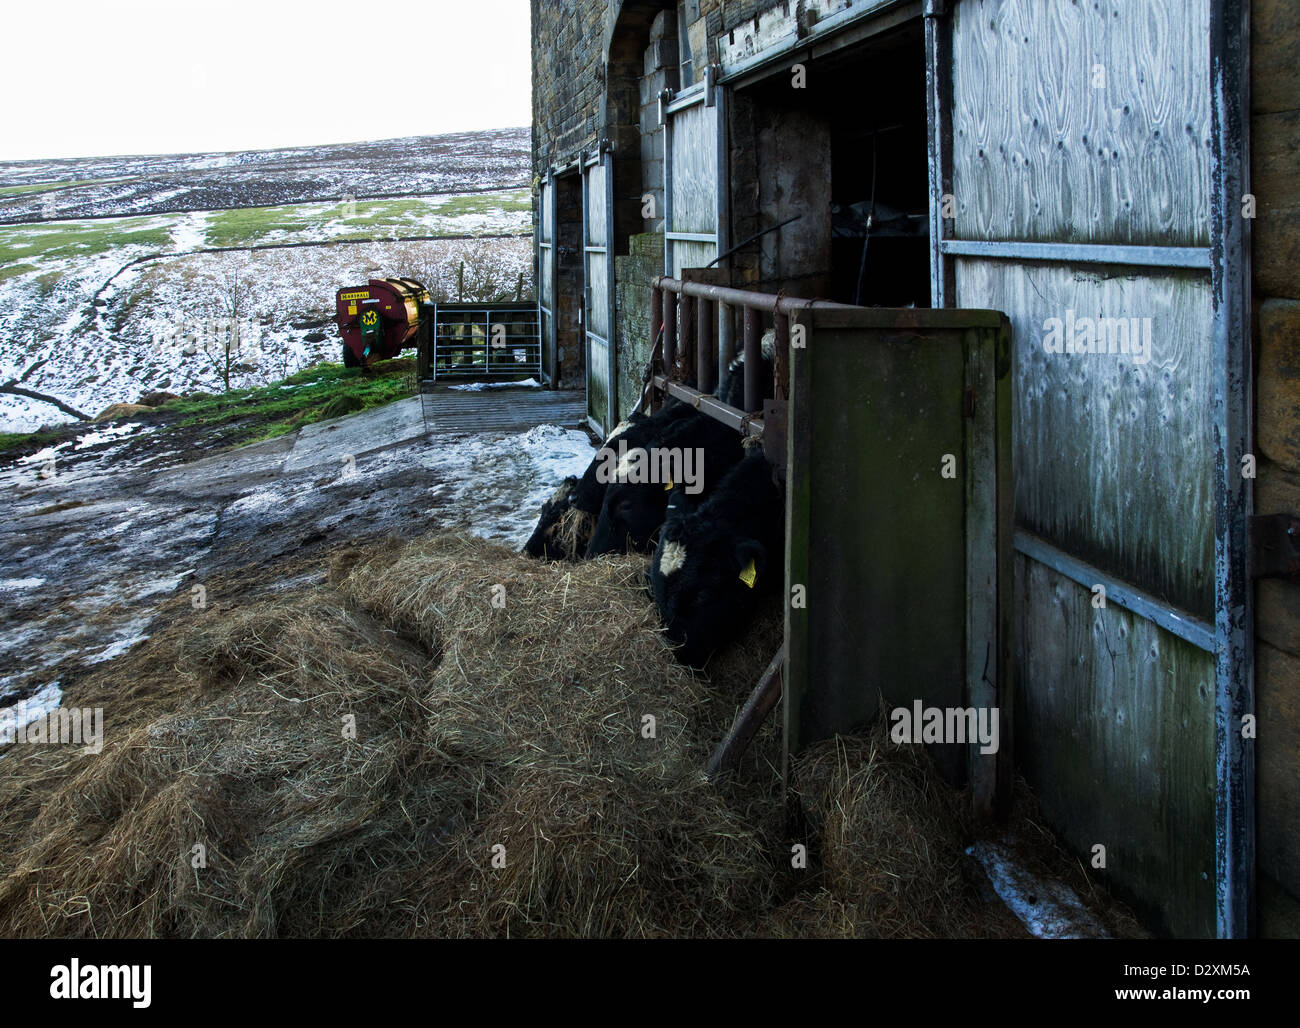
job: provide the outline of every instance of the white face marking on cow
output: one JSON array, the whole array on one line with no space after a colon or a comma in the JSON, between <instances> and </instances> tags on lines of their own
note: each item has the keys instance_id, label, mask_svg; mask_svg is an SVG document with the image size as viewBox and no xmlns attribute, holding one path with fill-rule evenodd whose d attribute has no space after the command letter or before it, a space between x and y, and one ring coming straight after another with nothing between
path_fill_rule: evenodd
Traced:
<instances>
[{"instance_id":1,"label":"white face marking on cow","mask_svg":"<svg viewBox=\"0 0 1300 1028\"><path fill-rule=\"evenodd\" d=\"M660 559L659 566L661 574L667 577L675 573L684 565L687 555L686 548L679 541L669 541L663 548Z\"/></svg>"},{"instance_id":2,"label":"white face marking on cow","mask_svg":"<svg viewBox=\"0 0 1300 1028\"><path fill-rule=\"evenodd\" d=\"M639 447L626 452L620 457L615 474L615 481L625 481L629 478L633 466L645 460L647 452Z\"/></svg>"},{"instance_id":3,"label":"white face marking on cow","mask_svg":"<svg viewBox=\"0 0 1300 1028\"><path fill-rule=\"evenodd\" d=\"M606 439L606 443L610 442L625 431L630 427L630 422L626 421L620 421Z\"/></svg>"}]
</instances>

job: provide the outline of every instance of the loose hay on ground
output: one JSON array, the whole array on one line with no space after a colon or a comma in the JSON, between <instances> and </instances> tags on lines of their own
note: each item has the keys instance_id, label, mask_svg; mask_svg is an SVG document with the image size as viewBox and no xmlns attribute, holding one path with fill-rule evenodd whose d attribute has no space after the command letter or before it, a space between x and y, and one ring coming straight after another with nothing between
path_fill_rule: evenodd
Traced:
<instances>
[{"instance_id":1,"label":"loose hay on ground","mask_svg":"<svg viewBox=\"0 0 1300 1028\"><path fill-rule=\"evenodd\" d=\"M180 710L127 726L113 725L102 757L83 759L69 776L24 783L46 793L43 809L28 825L0 884L0 933L18 935L675 935L728 933L733 919L762 904L772 868L763 834L703 781L700 771L717 732L708 684L674 662L641 589L639 560L593 562L560 572L482 540L443 536L359 562L337 586L247 606L231 616L208 618L176 647L190 683ZM20 759L5 761L0 801L7 810L19 777L40 769ZM505 847L505 867L491 864L497 844ZM646 715L656 719L653 739L642 733ZM504 607L491 605L497 585L504 586ZM207 867L191 867L198 845Z\"/></svg>"},{"instance_id":2,"label":"loose hay on ground","mask_svg":"<svg viewBox=\"0 0 1300 1028\"><path fill-rule=\"evenodd\" d=\"M794 777L808 815L813 867L791 872L779 798L779 721L768 722L740 770L709 786L700 771L779 639L779 611L756 618L748 642L719 656L708 680L675 663L644 589L644 558L603 559L570 566L537 562L480 539L442 535L404 545L391 540L334 552L327 584L195 614L178 598L169 629L69 686L66 704L105 707L107 742L97 758L68 747L10 747L0 759L0 936L523 936L856 935L901 937L1017 934L1009 915L982 909L958 867L968 832L956 795L938 781L923 755L890 747L882 734L822 743L797 758ZM496 845L504 846L505 866L492 865Z\"/></svg>"}]
</instances>

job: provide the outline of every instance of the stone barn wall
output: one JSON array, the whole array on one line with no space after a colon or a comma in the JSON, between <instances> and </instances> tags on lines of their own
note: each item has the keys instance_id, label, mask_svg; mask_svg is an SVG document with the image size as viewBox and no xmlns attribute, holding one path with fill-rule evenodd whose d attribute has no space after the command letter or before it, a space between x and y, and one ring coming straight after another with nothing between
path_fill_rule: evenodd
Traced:
<instances>
[{"instance_id":1,"label":"stone barn wall","mask_svg":"<svg viewBox=\"0 0 1300 1028\"><path fill-rule=\"evenodd\" d=\"M1291 0L1252 0L1252 191L1257 199L1257 215L1251 224L1256 344L1256 449L1259 473L1255 485L1256 514L1300 513L1300 180L1295 171L1300 144L1300 7ZM1256 614L1257 803L1259 928L1263 934L1300 937L1300 585L1277 580L1258 582Z\"/></svg>"}]
</instances>

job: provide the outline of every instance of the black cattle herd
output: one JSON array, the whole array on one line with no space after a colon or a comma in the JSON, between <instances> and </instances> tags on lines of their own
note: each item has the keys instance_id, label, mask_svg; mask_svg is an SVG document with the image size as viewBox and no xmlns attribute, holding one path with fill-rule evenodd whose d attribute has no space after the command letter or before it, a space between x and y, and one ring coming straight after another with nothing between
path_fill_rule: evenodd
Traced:
<instances>
[{"instance_id":1,"label":"black cattle herd","mask_svg":"<svg viewBox=\"0 0 1300 1028\"><path fill-rule=\"evenodd\" d=\"M653 415L634 413L610 434L582 477L567 477L542 508L536 527L523 551L539 559L576 561L621 552L653 553L648 583L667 636L681 662L701 668L713 652L740 635L753 615L760 596L779 588L783 577L784 501L772 467L758 446L743 448L739 434L689 405L671 399ZM729 400L744 372L740 358L733 362L717 394ZM627 470L637 461L664 474L633 474Z\"/></svg>"}]
</instances>

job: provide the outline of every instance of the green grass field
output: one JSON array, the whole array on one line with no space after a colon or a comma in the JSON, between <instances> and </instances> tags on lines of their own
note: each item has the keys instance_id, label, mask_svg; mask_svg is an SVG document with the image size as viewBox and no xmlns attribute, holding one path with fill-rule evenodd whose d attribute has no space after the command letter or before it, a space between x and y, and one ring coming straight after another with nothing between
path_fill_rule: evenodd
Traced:
<instances>
[{"instance_id":1,"label":"green grass field","mask_svg":"<svg viewBox=\"0 0 1300 1028\"><path fill-rule=\"evenodd\" d=\"M173 416L176 428L239 426L238 439L223 439L225 445L240 444L276 437L308 424L375 407L416 393L415 360L398 359L381 362L368 371L346 368L341 364L323 363L294 374L284 381L253 389L233 390L227 393L191 397L172 401L160 409Z\"/></svg>"},{"instance_id":2,"label":"green grass field","mask_svg":"<svg viewBox=\"0 0 1300 1028\"><path fill-rule=\"evenodd\" d=\"M132 416L132 420L142 418L155 425L154 436L186 435L188 444L217 450L280 436L306 425L386 404L416 393L416 370L414 358L400 358L378 363L370 370L345 368L342 364L324 363L305 369L280 382L252 389L241 389L219 394L196 394L159 406L154 414ZM93 430L88 423L77 423L52 432L0 433L0 455L12 458Z\"/></svg>"},{"instance_id":3,"label":"green grass field","mask_svg":"<svg viewBox=\"0 0 1300 1028\"><path fill-rule=\"evenodd\" d=\"M330 239L361 239L379 236L413 236L431 234L422 219L432 215L448 218L477 214L527 212L532 208L528 189L515 189L498 192L445 198L403 198L387 200L356 201L354 205L340 204L326 206L311 204L250 208L215 212L210 216L207 233L207 245L219 247L252 245L268 240L276 232L309 237L328 224L345 225L344 231L331 233Z\"/></svg>"},{"instance_id":4,"label":"green grass field","mask_svg":"<svg viewBox=\"0 0 1300 1028\"><path fill-rule=\"evenodd\" d=\"M0 226L0 268L5 269L6 277L14 273L10 268L17 263L34 267L33 261L90 256L123 246L136 245L162 250L168 247L171 237L165 228L157 227L157 219L149 216L99 221L72 221Z\"/></svg>"}]
</instances>

